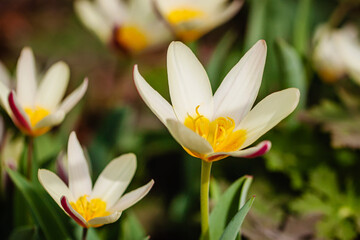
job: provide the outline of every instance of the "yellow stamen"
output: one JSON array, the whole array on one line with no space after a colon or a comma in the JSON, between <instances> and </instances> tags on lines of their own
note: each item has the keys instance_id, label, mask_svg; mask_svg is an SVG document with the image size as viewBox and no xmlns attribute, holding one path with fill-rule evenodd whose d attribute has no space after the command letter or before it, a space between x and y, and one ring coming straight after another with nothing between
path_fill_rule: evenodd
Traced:
<instances>
[{"instance_id":1,"label":"yellow stamen","mask_svg":"<svg viewBox=\"0 0 360 240\"><path fill-rule=\"evenodd\" d=\"M37 106L34 108L25 107L24 110L27 115L29 118L32 128L36 126L37 123L50 114L50 113L51 112L46 109L39 106ZM51 129L49 127L45 127L43 128L39 128L34 130L30 135L37 136L44 134Z\"/></svg>"},{"instance_id":2,"label":"yellow stamen","mask_svg":"<svg viewBox=\"0 0 360 240\"><path fill-rule=\"evenodd\" d=\"M246 130L240 130L234 131L235 127L235 123L233 119L229 117L220 117L211 122L211 121L199 113L199 105L196 109L196 117L188 116L185 120L184 125L195 132L199 135L204 138L210 143L213 148L214 152L227 152L236 151L240 149L241 145L245 142L246 138ZM204 156L198 153L192 151L186 148L183 148L191 155L200 158L204 159ZM210 161L220 160L227 156L221 156Z\"/></svg>"},{"instance_id":3,"label":"yellow stamen","mask_svg":"<svg viewBox=\"0 0 360 240\"><path fill-rule=\"evenodd\" d=\"M203 33L197 29L196 22L197 20L201 20L200 21L206 17L206 14L202 11L197 9L185 8L178 8L178 9L171 10L167 16L167 18L168 22L173 26L177 36L184 41L193 41L199 38Z\"/></svg>"},{"instance_id":4,"label":"yellow stamen","mask_svg":"<svg viewBox=\"0 0 360 240\"><path fill-rule=\"evenodd\" d=\"M130 26L123 26L119 28L116 34L116 39L120 45L121 45L132 52L138 52L144 49L148 46L148 40L145 33L139 27L132 25L128 25Z\"/></svg>"},{"instance_id":5,"label":"yellow stamen","mask_svg":"<svg viewBox=\"0 0 360 240\"><path fill-rule=\"evenodd\" d=\"M102 217L107 216L111 214L110 212L106 211L106 202L105 202L99 198L92 199L89 201L88 199L89 195L84 195L80 197L79 197L77 201L75 202L70 202L70 204L75 211L77 212L87 221L97 217Z\"/></svg>"}]
</instances>

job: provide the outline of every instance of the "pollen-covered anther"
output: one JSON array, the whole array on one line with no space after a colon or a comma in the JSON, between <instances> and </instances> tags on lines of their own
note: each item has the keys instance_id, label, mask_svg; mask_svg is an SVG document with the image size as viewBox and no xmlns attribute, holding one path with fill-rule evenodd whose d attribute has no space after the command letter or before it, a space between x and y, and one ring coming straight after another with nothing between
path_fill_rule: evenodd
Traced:
<instances>
[{"instance_id":1,"label":"pollen-covered anther","mask_svg":"<svg viewBox=\"0 0 360 240\"><path fill-rule=\"evenodd\" d=\"M199 113L199 106L195 108L196 116L192 118L189 114L185 120L184 125L195 132L199 135L207 140L211 145L215 153L216 152L228 152L237 151L242 145L246 139L246 130L242 130L244 129L234 131L235 127L235 122L232 118L228 117L220 117L212 121L207 118ZM204 156L185 148L186 151L193 156L201 158L204 158ZM222 156L212 161L219 160L227 156Z\"/></svg>"},{"instance_id":2,"label":"pollen-covered anther","mask_svg":"<svg viewBox=\"0 0 360 240\"><path fill-rule=\"evenodd\" d=\"M77 212L87 221L97 217L102 217L110 215L110 214L111 213L106 210L106 202L105 202L99 198L96 198L88 200L89 196L88 195L84 195L80 197L79 197L77 201L75 202L70 202L70 204L75 211Z\"/></svg>"}]
</instances>

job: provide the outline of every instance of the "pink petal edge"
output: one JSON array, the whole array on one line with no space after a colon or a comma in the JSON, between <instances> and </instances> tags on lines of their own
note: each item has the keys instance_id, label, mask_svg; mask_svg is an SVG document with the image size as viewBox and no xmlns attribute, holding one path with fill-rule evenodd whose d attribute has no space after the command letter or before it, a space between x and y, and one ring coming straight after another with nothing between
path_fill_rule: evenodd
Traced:
<instances>
[{"instance_id":1,"label":"pink petal edge","mask_svg":"<svg viewBox=\"0 0 360 240\"><path fill-rule=\"evenodd\" d=\"M63 208L66 212L67 213L68 213L70 217L80 225L85 228L88 228L88 226L79 218L74 214L70 205L66 197L67 196L62 196L60 201Z\"/></svg>"},{"instance_id":2,"label":"pink petal edge","mask_svg":"<svg viewBox=\"0 0 360 240\"><path fill-rule=\"evenodd\" d=\"M12 90L9 94L8 99L9 105L15 118L16 123L29 132L31 132L31 127L26 119L19 110L14 98L14 93Z\"/></svg>"}]
</instances>

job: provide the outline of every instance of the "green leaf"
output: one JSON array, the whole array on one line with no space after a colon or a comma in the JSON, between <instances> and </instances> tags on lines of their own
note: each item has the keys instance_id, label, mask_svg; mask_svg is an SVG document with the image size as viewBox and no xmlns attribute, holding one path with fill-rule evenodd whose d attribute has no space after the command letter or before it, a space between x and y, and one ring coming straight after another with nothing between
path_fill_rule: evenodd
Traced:
<instances>
[{"instance_id":1,"label":"green leaf","mask_svg":"<svg viewBox=\"0 0 360 240\"><path fill-rule=\"evenodd\" d=\"M220 239L221 240L234 240L236 237L243 222L253 203L255 199L255 196L252 197L252 198L248 200L244 206L240 209L227 226L225 230Z\"/></svg>"},{"instance_id":2,"label":"green leaf","mask_svg":"<svg viewBox=\"0 0 360 240\"><path fill-rule=\"evenodd\" d=\"M138 220L135 214L131 213L131 211L127 211L127 215L125 219L122 220L122 239L141 240L148 239L144 230L141 224Z\"/></svg>"},{"instance_id":3,"label":"green leaf","mask_svg":"<svg viewBox=\"0 0 360 240\"><path fill-rule=\"evenodd\" d=\"M266 10L268 0L251 0L250 2L249 0L250 8L247 29L245 40L245 49L248 49L260 39L265 38L265 34Z\"/></svg>"},{"instance_id":4,"label":"green leaf","mask_svg":"<svg viewBox=\"0 0 360 240\"><path fill-rule=\"evenodd\" d=\"M308 46L309 40L309 20L312 2L311 0L300 0L299 3L296 15L293 36L293 43L298 53L302 55L305 55Z\"/></svg>"},{"instance_id":5,"label":"green leaf","mask_svg":"<svg viewBox=\"0 0 360 240\"><path fill-rule=\"evenodd\" d=\"M223 233L225 228L230 221L239 209L239 203L241 198L241 194L247 192L243 190L244 184L246 180L250 176L245 176L240 178L231 185L219 199L216 205L212 211L210 216L209 225L209 240L218 240Z\"/></svg>"},{"instance_id":6,"label":"green leaf","mask_svg":"<svg viewBox=\"0 0 360 240\"><path fill-rule=\"evenodd\" d=\"M18 173L8 168L6 168L9 175L16 186L23 195L34 218L39 225L43 232L46 238L54 240L59 239L72 239L68 236L70 236L64 226L64 224L59 216L57 216L57 212L52 208L46 200L45 192L41 191L39 187L31 183Z\"/></svg>"},{"instance_id":7,"label":"green leaf","mask_svg":"<svg viewBox=\"0 0 360 240\"><path fill-rule=\"evenodd\" d=\"M34 240L39 239L37 230L38 231L35 226L20 226L22 227L15 228L11 234L9 238L9 240L17 240L21 239Z\"/></svg>"},{"instance_id":8,"label":"green leaf","mask_svg":"<svg viewBox=\"0 0 360 240\"><path fill-rule=\"evenodd\" d=\"M284 81L284 87L288 88L290 87L294 87L299 89L301 94L300 101L297 107L298 110L302 109L305 107L307 91L307 81L305 69L300 56L293 47L289 45L286 41L282 39L278 39L276 42L278 56L280 62L279 66L281 66L282 74Z\"/></svg>"},{"instance_id":9,"label":"green leaf","mask_svg":"<svg viewBox=\"0 0 360 240\"><path fill-rule=\"evenodd\" d=\"M232 31L228 31L217 45L211 56L210 60L207 66L207 71L211 84L213 92L217 89L220 84L222 80L222 72L224 67L224 63L226 60L228 56L232 46L234 43L236 39L236 34Z\"/></svg>"}]
</instances>

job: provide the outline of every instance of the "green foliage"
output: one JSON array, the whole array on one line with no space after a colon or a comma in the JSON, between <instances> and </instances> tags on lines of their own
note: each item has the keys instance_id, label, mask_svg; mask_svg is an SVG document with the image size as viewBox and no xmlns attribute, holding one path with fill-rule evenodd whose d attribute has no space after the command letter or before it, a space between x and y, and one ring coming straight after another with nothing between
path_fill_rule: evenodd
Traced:
<instances>
[{"instance_id":1,"label":"green foliage","mask_svg":"<svg viewBox=\"0 0 360 240\"><path fill-rule=\"evenodd\" d=\"M339 239L343 240L354 239L357 234L356 229L359 224L359 209L358 204L360 198L354 194L354 188L351 184L347 184L345 191L340 190L336 173L329 168L324 166L321 166L311 171L309 181L309 187L300 198L296 200L290 205L293 210L301 214L311 214L318 213L322 215L321 220L316 225L317 233L318 237L329 239Z\"/></svg>"},{"instance_id":2,"label":"green foliage","mask_svg":"<svg viewBox=\"0 0 360 240\"><path fill-rule=\"evenodd\" d=\"M26 201L28 207L33 215L36 222L39 226L47 239L72 239L64 226L64 224L59 216L58 212L50 205L48 201L48 197L42 188L38 185L31 183L18 173L8 168L7 171L14 183L20 191L24 197Z\"/></svg>"},{"instance_id":3,"label":"green foliage","mask_svg":"<svg viewBox=\"0 0 360 240\"><path fill-rule=\"evenodd\" d=\"M230 223L231 219L235 219L228 231L230 231L226 235L231 233L234 227L233 225L237 226L237 232L239 232L241 224L242 223L241 218L242 214L246 214L251 206L252 200L250 206L245 207L242 213L238 217L234 218L234 216L238 213L238 209L242 206L240 200L244 198L247 194L248 189L250 184L252 180L252 176L244 176L236 181L222 194L217 203L212 211L210 216L209 227L209 239L212 240L220 239L225 230Z\"/></svg>"}]
</instances>

